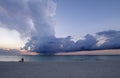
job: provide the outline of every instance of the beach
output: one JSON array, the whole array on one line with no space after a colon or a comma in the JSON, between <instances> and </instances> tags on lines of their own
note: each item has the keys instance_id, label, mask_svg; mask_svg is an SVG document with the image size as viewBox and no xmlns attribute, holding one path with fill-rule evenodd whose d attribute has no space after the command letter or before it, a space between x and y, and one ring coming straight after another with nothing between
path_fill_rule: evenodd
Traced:
<instances>
[{"instance_id":1,"label":"beach","mask_svg":"<svg viewBox=\"0 0 120 78\"><path fill-rule=\"evenodd\" d=\"M120 61L76 61L78 62L75 61L71 62L26 62L22 63L16 62L0 62L0 78L120 78Z\"/></svg>"}]
</instances>

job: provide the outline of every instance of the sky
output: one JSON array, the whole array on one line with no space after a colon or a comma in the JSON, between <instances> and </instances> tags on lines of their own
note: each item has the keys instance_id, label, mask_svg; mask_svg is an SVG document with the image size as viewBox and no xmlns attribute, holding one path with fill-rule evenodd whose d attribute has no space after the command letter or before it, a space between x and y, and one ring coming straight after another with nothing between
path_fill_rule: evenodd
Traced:
<instances>
[{"instance_id":1,"label":"sky","mask_svg":"<svg viewBox=\"0 0 120 78\"><path fill-rule=\"evenodd\" d=\"M106 30L120 30L120 0L56 0L57 5L56 14L55 19L56 17L56 24L57 24L55 28L56 32L56 36L65 36L69 35L76 36L84 35L90 33L92 34L98 32Z\"/></svg>"},{"instance_id":2,"label":"sky","mask_svg":"<svg viewBox=\"0 0 120 78\"><path fill-rule=\"evenodd\" d=\"M51 54L63 51L74 51L89 50L93 50L100 49L98 50L105 49L120 49L120 43L118 43L120 40L120 0L33 0L20 0L22 1L16 0L0 0L0 51L4 51L1 49L18 49L29 50L29 51L34 53L34 52L46 54Z\"/></svg>"}]
</instances>

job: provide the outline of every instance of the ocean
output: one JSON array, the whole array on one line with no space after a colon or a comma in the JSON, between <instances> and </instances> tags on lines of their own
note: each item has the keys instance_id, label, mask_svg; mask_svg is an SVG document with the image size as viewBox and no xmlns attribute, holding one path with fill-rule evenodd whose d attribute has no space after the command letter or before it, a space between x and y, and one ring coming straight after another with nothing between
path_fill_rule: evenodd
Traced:
<instances>
[{"instance_id":1,"label":"ocean","mask_svg":"<svg viewBox=\"0 0 120 78\"><path fill-rule=\"evenodd\" d=\"M120 55L76 55L78 56L72 55L61 55L57 56L53 55L48 56L40 55L34 55L36 56L30 55L25 55L21 56L0 56L0 61L8 62L12 62L10 61L15 62L16 62L20 60L22 59L20 58L24 58L24 61L27 62L45 62L60 61L93 61L108 60L112 60L110 61L114 60L118 60L116 61L120 60Z\"/></svg>"}]
</instances>

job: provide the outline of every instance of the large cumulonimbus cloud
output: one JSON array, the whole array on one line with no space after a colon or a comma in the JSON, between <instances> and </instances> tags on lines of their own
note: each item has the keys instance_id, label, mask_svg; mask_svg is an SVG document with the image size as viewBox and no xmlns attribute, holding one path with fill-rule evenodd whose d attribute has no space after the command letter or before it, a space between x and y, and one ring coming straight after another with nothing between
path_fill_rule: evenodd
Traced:
<instances>
[{"instance_id":1,"label":"large cumulonimbus cloud","mask_svg":"<svg viewBox=\"0 0 120 78\"><path fill-rule=\"evenodd\" d=\"M6 25L3 27L16 30L20 33L22 34L22 36L32 35L33 37L33 35L39 37L50 36L54 36L55 32L54 31L54 25L53 16L55 15L56 5L53 0L0 0L0 23L2 23Z\"/></svg>"},{"instance_id":2,"label":"large cumulonimbus cloud","mask_svg":"<svg viewBox=\"0 0 120 78\"><path fill-rule=\"evenodd\" d=\"M1 23L0 27L7 28L9 29L18 31L21 35L22 38L29 37L29 41L26 44L24 48L27 49L34 50L38 51L36 49L44 44L51 38L53 38L55 37L54 24L55 24L54 21L53 16L54 18L56 7L56 2L55 4L54 0L0 0L0 25ZM33 46L35 47L32 47Z\"/></svg>"},{"instance_id":3,"label":"large cumulonimbus cloud","mask_svg":"<svg viewBox=\"0 0 120 78\"><path fill-rule=\"evenodd\" d=\"M21 35L22 38L29 37L29 39L26 43L24 47L24 49L29 50L35 52L46 54L53 54L59 52L64 52L77 51L86 50L105 49L113 49L120 48L120 31L115 31L113 30L109 31L105 31L97 33L95 36L89 34L84 37L84 40L79 40L75 42L73 41L71 36L69 36L65 38L56 38L55 35L54 24L55 24L53 16L54 17L56 13L56 2L55 4L54 0L0 0L0 27L9 28L9 29L18 31ZM5 25L2 25L3 24Z\"/></svg>"}]
</instances>

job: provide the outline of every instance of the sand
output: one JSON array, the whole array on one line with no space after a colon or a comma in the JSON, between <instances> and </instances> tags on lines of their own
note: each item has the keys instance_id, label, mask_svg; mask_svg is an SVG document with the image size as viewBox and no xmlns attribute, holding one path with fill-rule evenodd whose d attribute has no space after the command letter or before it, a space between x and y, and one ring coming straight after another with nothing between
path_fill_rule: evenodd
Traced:
<instances>
[{"instance_id":1,"label":"sand","mask_svg":"<svg viewBox=\"0 0 120 78\"><path fill-rule=\"evenodd\" d=\"M0 62L0 78L120 78L120 61L82 61L78 62L26 62L22 63L16 62Z\"/></svg>"}]
</instances>

